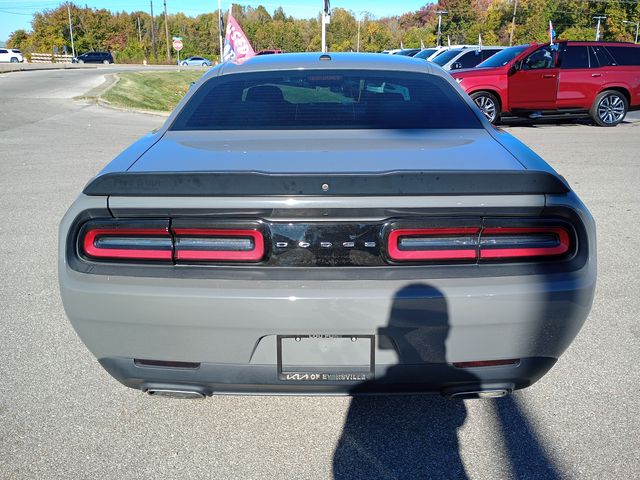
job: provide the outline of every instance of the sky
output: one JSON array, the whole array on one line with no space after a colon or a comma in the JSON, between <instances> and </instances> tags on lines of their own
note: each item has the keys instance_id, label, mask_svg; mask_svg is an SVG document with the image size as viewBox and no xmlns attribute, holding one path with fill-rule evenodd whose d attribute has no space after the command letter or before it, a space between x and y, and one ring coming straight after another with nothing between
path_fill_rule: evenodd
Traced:
<instances>
[{"instance_id":1,"label":"sky","mask_svg":"<svg viewBox=\"0 0 640 480\"><path fill-rule=\"evenodd\" d=\"M54 8L64 2L53 0L0 0L0 41L6 40L11 32L17 29L30 30L31 17L33 13L46 9ZM331 8L344 8L355 12L366 11L377 17L399 15L409 11L416 11L426 4L429 0L397 0L393 1L379 0L331 0ZM273 12L278 6L282 6L286 14L298 18L311 18L318 14L322 6L322 0L282 0L282 4L275 0L269 0L252 2L239 0L233 3L254 6L263 5L268 11ZM115 11L133 11L149 9L149 0L75 0L75 4L97 8L105 8ZM181 11L190 16L213 11L217 8L217 0L167 0L167 9L170 14ZM162 0L154 0L154 13L160 12L162 8ZM230 4L229 0L222 0L222 8L227 9Z\"/></svg>"}]
</instances>

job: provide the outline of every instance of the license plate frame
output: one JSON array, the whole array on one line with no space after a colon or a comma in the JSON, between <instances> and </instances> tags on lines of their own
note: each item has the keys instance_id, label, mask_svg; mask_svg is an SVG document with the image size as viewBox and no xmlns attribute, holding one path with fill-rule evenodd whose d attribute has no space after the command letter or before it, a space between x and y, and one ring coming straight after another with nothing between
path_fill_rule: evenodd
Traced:
<instances>
[{"instance_id":1,"label":"license plate frame","mask_svg":"<svg viewBox=\"0 0 640 480\"><path fill-rule=\"evenodd\" d=\"M353 334L345 335L331 335L297 334L295 335L276 335L277 353L277 368L278 380L286 382L318 382L341 383L361 383L375 378L375 363L376 335ZM289 339L327 340L332 339L359 339L370 340L368 364L355 367L350 365L334 366L307 366L299 367L294 370L287 370L283 365L283 341Z\"/></svg>"}]
</instances>

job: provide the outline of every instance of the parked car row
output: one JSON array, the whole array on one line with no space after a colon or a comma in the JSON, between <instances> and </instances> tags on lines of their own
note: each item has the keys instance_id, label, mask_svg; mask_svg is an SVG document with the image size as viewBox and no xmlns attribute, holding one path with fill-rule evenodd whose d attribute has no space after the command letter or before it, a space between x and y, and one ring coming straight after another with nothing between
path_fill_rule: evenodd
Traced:
<instances>
[{"instance_id":1,"label":"parked car row","mask_svg":"<svg viewBox=\"0 0 640 480\"><path fill-rule=\"evenodd\" d=\"M457 71L452 73L457 82L472 98L490 122L495 123L505 114L537 117L547 114L588 114L597 125L610 127L619 124L630 110L640 109L640 46L626 43L569 41L553 44L537 44L523 45L507 48L474 68Z\"/></svg>"}]
</instances>

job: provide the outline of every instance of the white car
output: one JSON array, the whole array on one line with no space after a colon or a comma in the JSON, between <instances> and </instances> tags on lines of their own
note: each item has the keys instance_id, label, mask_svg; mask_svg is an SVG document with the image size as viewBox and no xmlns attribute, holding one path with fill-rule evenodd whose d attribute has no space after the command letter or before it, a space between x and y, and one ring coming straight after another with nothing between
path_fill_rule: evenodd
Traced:
<instances>
[{"instance_id":1,"label":"white car","mask_svg":"<svg viewBox=\"0 0 640 480\"><path fill-rule=\"evenodd\" d=\"M4 48L0 48L0 62L20 63L25 61L20 50L14 49Z\"/></svg>"}]
</instances>

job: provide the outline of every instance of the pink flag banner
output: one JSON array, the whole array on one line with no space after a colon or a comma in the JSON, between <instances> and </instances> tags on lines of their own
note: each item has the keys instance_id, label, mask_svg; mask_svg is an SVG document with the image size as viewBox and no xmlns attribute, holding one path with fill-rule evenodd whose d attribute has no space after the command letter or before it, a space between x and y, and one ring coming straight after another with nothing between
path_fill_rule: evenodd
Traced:
<instances>
[{"instance_id":1,"label":"pink flag banner","mask_svg":"<svg viewBox=\"0 0 640 480\"><path fill-rule=\"evenodd\" d=\"M228 14L223 57L223 61L230 61L238 63L241 63L256 55L255 52L250 43L247 37L240 26L232 15L230 7Z\"/></svg>"}]
</instances>

